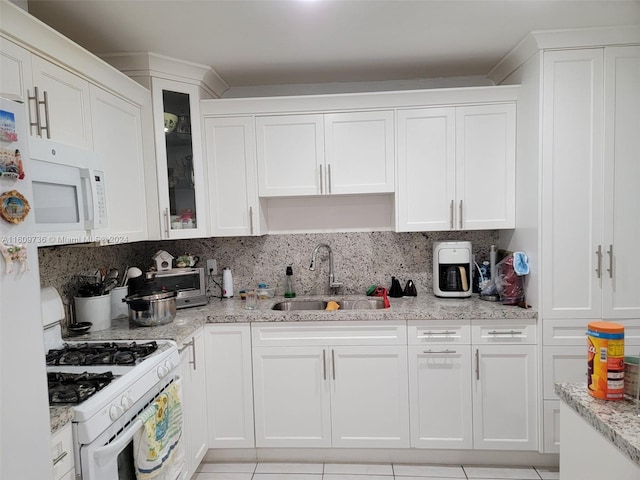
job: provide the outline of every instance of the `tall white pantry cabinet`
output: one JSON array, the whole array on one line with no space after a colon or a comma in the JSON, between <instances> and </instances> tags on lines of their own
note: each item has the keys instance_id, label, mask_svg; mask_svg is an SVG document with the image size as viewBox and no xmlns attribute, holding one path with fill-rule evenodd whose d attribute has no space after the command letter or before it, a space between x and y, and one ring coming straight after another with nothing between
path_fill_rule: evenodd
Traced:
<instances>
[{"instance_id":1,"label":"tall white pantry cabinet","mask_svg":"<svg viewBox=\"0 0 640 480\"><path fill-rule=\"evenodd\" d=\"M560 381L584 382L586 373L586 350L585 335L588 323L594 320L614 321L625 325L625 349L634 355L640 351L637 332L640 325L640 284L637 279L640 263L636 242L640 235L640 161L640 138L637 127L640 123L640 27L565 35L534 34L494 70L494 80L523 85L518 114L519 182L526 187L518 190L518 209L516 231L527 232L513 235L506 243L507 249L539 252L532 260L534 275L529 284L532 295L527 300L539 309L542 328L541 346L543 395L543 417L541 451L551 454L559 450L559 401L553 392L553 383ZM524 63L515 61L533 44L539 47ZM511 70L506 70L510 61L514 61Z\"/></svg>"}]
</instances>

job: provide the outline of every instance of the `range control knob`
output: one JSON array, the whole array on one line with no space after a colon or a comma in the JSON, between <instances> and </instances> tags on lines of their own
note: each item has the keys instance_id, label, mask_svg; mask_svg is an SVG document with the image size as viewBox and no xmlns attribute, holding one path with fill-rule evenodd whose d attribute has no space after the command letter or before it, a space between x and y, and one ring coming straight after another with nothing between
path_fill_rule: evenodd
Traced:
<instances>
[{"instance_id":1,"label":"range control knob","mask_svg":"<svg viewBox=\"0 0 640 480\"><path fill-rule=\"evenodd\" d=\"M110 418L115 421L117 419L124 413L124 410L122 406L116 404L112 404L110 408L109 413Z\"/></svg>"},{"instance_id":2,"label":"range control knob","mask_svg":"<svg viewBox=\"0 0 640 480\"><path fill-rule=\"evenodd\" d=\"M121 398L121 406L125 412L127 410L133 405L133 400L129 397L125 395Z\"/></svg>"},{"instance_id":3,"label":"range control knob","mask_svg":"<svg viewBox=\"0 0 640 480\"><path fill-rule=\"evenodd\" d=\"M157 374L160 379L161 379L168 375L170 371L170 369L165 366L158 366L157 370Z\"/></svg>"}]
</instances>

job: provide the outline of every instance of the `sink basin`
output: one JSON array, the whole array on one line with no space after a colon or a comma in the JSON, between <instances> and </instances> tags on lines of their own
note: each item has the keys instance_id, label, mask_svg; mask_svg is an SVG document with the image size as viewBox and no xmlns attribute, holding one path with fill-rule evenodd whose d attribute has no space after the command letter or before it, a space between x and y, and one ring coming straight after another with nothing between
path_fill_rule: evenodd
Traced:
<instances>
[{"instance_id":1,"label":"sink basin","mask_svg":"<svg viewBox=\"0 0 640 480\"><path fill-rule=\"evenodd\" d=\"M305 310L325 310L328 302L319 300L286 300L288 301L277 302L272 308L272 310L284 311ZM340 305L340 310L359 310L384 309L384 300L375 298L377 299L368 299L342 300L336 302Z\"/></svg>"},{"instance_id":2,"label":"sink basin","mask_svg":"<svg viewBox=\"0 0 640 480\"><path fill-rule=\"evenodd\" d=\"M325 310L327 303L326 301L306 300L289 300L276 303L272 308L272 310L288 311L299 310Z\"/></svg>"},{"instance_id":3,"label":"sink basin","mask_svg":"<svg viewBox=\"0 0 640 480\"><path fill-rule=\"evenodd\" d=\"M384 309L384 303L383 299L379 299L368 299L346 300L338 301L341 310L361 310L380 309Z\"/></svg>"}]
</instances>

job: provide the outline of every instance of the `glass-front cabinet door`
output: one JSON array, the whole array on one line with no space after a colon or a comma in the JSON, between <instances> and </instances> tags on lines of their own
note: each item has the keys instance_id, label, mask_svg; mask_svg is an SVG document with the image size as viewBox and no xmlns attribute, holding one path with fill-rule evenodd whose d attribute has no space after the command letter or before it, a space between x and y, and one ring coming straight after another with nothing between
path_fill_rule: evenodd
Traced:
<instances>
[{"instance_id":1,"label":"glass-front cabinet door","mask_svg":"<svg viewBox=\"0 0 640 480\"><path fill-rule=\"evenodd\" d=\"M206 236L205 187L204 181L205 175L202 158L198 86L162 79L152 78L152 87L156 136L159 206L160 206L161 238L190 238Z\"/></svg>"}]
</instances>

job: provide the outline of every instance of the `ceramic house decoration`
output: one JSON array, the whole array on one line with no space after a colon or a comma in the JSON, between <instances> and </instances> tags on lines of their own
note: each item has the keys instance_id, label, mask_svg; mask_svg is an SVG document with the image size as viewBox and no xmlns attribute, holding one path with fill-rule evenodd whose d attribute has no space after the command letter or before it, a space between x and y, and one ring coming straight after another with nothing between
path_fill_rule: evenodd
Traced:
<instances>
[{"instance_id":1,"label":"ceramic house decoration","mask_svg":"<svg viewBox=\"0 0 640 480\"><path fill-rule=\"evenodd\" d=\"M156 271L166 271L172 269L172 262L174 258L171 254L163 250L159 250L153 257L156 267Z\"/></svg>"}]
</instances>

